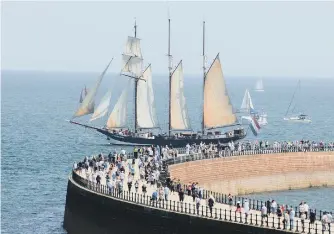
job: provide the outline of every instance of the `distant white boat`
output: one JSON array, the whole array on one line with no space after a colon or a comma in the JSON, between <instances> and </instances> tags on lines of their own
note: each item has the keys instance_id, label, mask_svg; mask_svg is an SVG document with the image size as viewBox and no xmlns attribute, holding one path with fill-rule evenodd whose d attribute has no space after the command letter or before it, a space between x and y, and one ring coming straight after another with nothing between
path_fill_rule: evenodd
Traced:
<instances>
[{"instance_id":1,"label":"distant white boat","mask_svg":"<svg viewBox=\"0 0 334 234\"><path fill-rule=\"evenodd\" d=\"M310 123L312 122L309 116L308 116L304 114L301 114L297 116L285 117L284 118L285 121L296 122L306 123Z\"/></svg>"},{"instance_id":2,"label":"distant white boat","mask_svg":"<svg viewBox=\"0 0 334 234\"><path fill-rule=\"evenodd\" d=\"M295 92L293 94L292 98L290 102L284 118L282 118L286 121L295 122L306 123L310 123L312 122L309 116L303 113L301 113L297 115L292 115L292 112L289 117L289 113L291 105L292 104L295 97L296 92L300 89L300 81L299 79ZM291 112L296 109L296 106L295 106Z\"/></svg>"},{"instance_id":3,"label":"distant white boat","mask_svg":"<svg viewBox=\"0 0 334 234\"><path fill-rule=\"evenodd\" d=\"M247 88L246 90L243 99L241 107L239 111L240 112L244 113L248 113L248 115L246 116L242 116L241 119L242 123L247 124L251 121L252 117L253 115L261 126L267 125L268 124L267 119L267 115L263 110L260 114L258 113L254 110L254 106L249 92Z\"/></svg>"},{"instance_id":4,"label":"distant white boat","mask_svg":"<svg viewBox=\"0 0 334 234\"><path fill-rule=\"evenodd\" d=\"M261 79L259 80L258 80L255 86L255 91L259 92L263 92L264 91L263 80Z\"/></svg>"}]
</instances>

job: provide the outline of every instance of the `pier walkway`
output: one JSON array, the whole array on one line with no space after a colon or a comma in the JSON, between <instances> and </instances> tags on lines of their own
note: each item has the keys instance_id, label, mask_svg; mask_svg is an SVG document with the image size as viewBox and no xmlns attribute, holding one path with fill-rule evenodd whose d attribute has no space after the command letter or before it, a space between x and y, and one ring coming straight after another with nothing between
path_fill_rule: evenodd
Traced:
<instances>
[{"instance_id":1,"label":"pier walkway","mask_svg":"<svg viewBox=\"0 0 334 234\"><path fill-rule=\"evenodd\" d=\"M107 170L99 172L101 177L101 185L97 185L92 177L92 168L73 171L72 177L75 182L82 186L99 193L129 202L136 203L140 205L149 206L155 209L162 209L171 212L178 212L186 215L197 216L208 219L213 219L228 222L240 223L240 225L252 225L272 229L283 230L287 232L308 233L334 233L333 228L328 224L324 225L318 220L312 225L308 219L305 219L303 226L301 219L297 217L294 218L293 225L290 225L290 219L285 226L283 220L284 214L281 218L276 215L270 215L266 217L261 217L261 212L258 210L251 209L247 216L242 208L241 212L237 212L235 206L231 206L217 202L215 202L211 214L207 199L202 199L197 210L196 205L191 196L184 195L184 201L180 203L178 193L168 193L168 200L151 200L153 191L157 191L159 196L159 192L158 187L162 185L160 183L152 185L147 183L145 180L140 180L138 164L139 159L135 159L135 173L132 185L131 191L128 190L127 181L127 176L129 173L129 169L128 164L132 164L132 158L126 161L125 172L125 177L123 183L123 191L121 192L116 189L109 189L106 179ZM139 188L136 194L134 184L137 179L139 182ZM142 186L144 183L147 187L147 193L142 193Z\"/></svg>"}]
</instances>

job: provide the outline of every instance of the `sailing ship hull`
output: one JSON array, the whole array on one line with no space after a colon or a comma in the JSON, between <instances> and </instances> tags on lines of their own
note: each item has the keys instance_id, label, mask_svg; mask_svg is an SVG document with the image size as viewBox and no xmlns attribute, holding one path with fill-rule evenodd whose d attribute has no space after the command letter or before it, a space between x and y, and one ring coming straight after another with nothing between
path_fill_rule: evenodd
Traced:
<instances>
[{"instance_id":1,"label":"sailing ship hull","mask_svg":"<svg viewBox=\"0 0 334 234\"><path fill-rule=\"evenodd\" d=\"M161 137L157 136L156 135L154 139L150 138L144 138L129 136L124 136L117 134L115 134L103 129L97 129L97 131L105 135L109 138L116 141L120 142L124 142L128 144L137 145L159 145L163 146L166 145L176 147L183 147L187 145L188 143L191 144L199 144L202 142L206 144L212 143L215 144L222 144L227 143L231 141L237 141L242 139L245 138L246 134L235 135L230 137L213 138L203 138L199 139L189 138L176 138L174 139L161 136Z\"/></svg>"}]
</instances>

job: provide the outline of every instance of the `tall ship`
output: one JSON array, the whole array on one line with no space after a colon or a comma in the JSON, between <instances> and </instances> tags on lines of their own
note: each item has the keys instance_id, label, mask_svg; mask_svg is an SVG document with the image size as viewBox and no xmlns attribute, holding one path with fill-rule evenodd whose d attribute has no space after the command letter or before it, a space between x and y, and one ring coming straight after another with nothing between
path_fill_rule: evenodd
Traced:
<instances>
[{"instance_id":1,"label":"tall ship","mask_svg":"<svg viewBox=\"0 0 334 234\"><path fill-rule=\"evenodd\" d=\"M88 90L87 94L82 99L82 91L80 100L83 99L77 111L69 122L81 126L95 130L106 136L113 143L122 143L132 145L170 145L174 147L181 147L188 144L211 143L218 144L243 139L246 135L246 131L238 121L233 109L227 90L221 64L218 53L208 70L206 70L205 41L205 22L203 22L203 102L201 131L195 132L191 129L184 91L184 84L183 65L181 59L174 69L172 63L173 58L171 54L170 32L171 20L168 18L168 23L169 95L168 122L168 131L162 132L158 123L155 111L155 101L152 80L152 76L151 63L143 70L143 58L140 45L140 40L137 36L137 27L136 22L134 27L135 33L134 37L128 37L125 51L123 55L123 67L120 74L128 79L128 84L121 94L107 120L105 126L101 127L97 127L76 121L76 118L93 113L90 122L107 114L111 96L109 92L104 96L96 109L94 107L96 94L101 82L111 63L112 59L98 78L94 87ZM134 125L132 128L127 122L127 100L128 92L131 82L134 82Z\"/></svg>"}]
</instances>

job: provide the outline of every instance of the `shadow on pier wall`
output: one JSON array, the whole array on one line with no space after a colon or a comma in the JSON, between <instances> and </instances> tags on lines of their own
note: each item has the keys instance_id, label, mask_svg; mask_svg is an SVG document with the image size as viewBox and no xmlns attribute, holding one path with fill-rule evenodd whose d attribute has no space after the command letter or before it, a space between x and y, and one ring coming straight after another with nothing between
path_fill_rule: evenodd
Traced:
<instances>
[{"instance_id":1,"label":"shadow on pier wall","mask_svg":"<svg viewBox=\"0 0 334 234\"><path fill-rule=\"evenodd\" d=\"M230 234L235 233L272 234L286 233L280 230L270 229L266 229L254 226L250 226L237 223L208 219L179 213L160 210L145 206L119 200L93 192L79 186L70 178L68 184L64 220L64 228L71 234L104 234L111 233L115 234L120 233L176 233L226 233Z\"/></svg>"}]
</instances>

